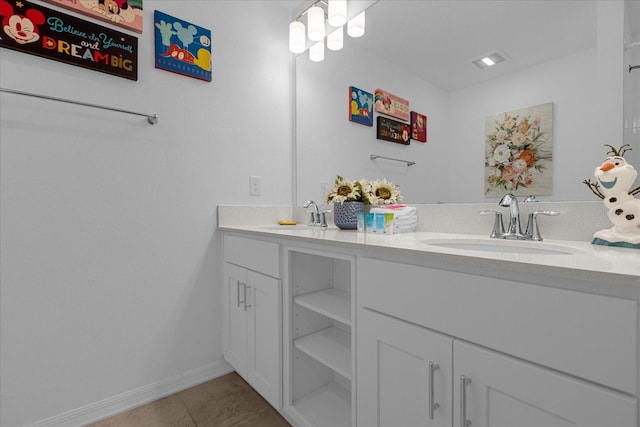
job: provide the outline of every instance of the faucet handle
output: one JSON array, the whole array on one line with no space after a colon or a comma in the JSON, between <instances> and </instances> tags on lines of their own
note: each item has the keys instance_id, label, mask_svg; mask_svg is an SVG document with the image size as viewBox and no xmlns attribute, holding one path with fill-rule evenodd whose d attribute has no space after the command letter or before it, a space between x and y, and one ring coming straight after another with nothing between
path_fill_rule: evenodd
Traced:
<instances>
[{"instance_id":1,"label":"faucet handle","mask_svg":"<svg viewBox=\"0 0 640 427\"><path fill-rule=\"evenodd\" d=\"M558 211L546 210L541 211L535 211L529 214L528 219L525 235L531 236L531 240L538 241L542 241L543 239L540 233L537 221L537 215L556 216L562 214Z\"/></svg>"},{"instance_id":2,"label":"faucet handle","mask_svg":"<svg viewBox=\"0 0 640 427\"><path fill-rule=\"evenodd\" d=\"M481 215L495 215L495 220L493 229L490 235L491 238L502 237L505 233L502 218L502 213L497 211L489 210L484 210L477 212Z\"/></svg>"}]
</instances>

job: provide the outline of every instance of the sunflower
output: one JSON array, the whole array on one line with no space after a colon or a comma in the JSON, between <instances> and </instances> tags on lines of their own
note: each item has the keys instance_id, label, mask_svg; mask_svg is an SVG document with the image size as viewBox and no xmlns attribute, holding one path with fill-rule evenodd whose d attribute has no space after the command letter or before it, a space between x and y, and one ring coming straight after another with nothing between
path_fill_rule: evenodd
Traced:
<instances>
[{"instance_id":1,"label":"sunflower","mask_svg":"<svg viewBox=\"0 0 640 427\"><path fill-rule=\"evenodd\" d=\"M329 191L327 195L327 203L342 203L352 201L363 201L363 188L360 182L350 180L337 175L334 185Z\"/></svg>"},{"instance_id":2,"label":"sunflower","mask_svg":"<svg viewBox=\"0 0 640 427\"><path fill-rule=\"evenodd\" d=\"M373 205L385 205L397 203L402 200L402 196L398 187L385 179L380 180L375 180L370 183L368 183L366 191L368 200Z\"/></svg>"}]
</instances>

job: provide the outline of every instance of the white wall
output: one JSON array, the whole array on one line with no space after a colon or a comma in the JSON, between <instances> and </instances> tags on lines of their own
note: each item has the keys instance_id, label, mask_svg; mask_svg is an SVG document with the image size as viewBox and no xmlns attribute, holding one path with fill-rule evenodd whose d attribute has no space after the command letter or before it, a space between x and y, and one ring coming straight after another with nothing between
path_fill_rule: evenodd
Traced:
<instances>
[{"instance_id":1,"label":"white wall","mask_svg":"<svg viewBox=\"0 0 640 427\"><path fill-rule=\"evenodd\" d=\"M215 230L217 204L287 204L291 202L290 154L291 150L291 58L287 48L288 12L264 1L144 1L145 27L139 38L139 81L135 82L0 48L0 83L2 87L159 114L159 124L152 126L143 118L0 93L0 251L0 393L0 426L9 427L36 424L72 425L171 390L179 385L206 380L229 368L223 361L220 299L219 238ZM213 82L208 83L153 68L153 10L157 9L213 30ZM249 197L248 175L262 176L262 197Z\"/></svg>"}]
</instances>

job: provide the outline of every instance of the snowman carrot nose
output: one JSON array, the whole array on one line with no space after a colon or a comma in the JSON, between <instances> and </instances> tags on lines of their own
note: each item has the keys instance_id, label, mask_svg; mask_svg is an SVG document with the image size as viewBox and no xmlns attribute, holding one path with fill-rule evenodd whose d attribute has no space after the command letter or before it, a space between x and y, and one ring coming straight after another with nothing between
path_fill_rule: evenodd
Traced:
<instances>
[{"instance_id":1,"label":"snowman carrot nose","mask_svg":"<svg viewBox=\"0 0 640 427\"><path fill-rule=\"evenodd\" d=\"M616 166L612 163L607 163L609 162L605 163L601 166L600 170L605 172L614 168Z\"/></svg>"}]
</instances>

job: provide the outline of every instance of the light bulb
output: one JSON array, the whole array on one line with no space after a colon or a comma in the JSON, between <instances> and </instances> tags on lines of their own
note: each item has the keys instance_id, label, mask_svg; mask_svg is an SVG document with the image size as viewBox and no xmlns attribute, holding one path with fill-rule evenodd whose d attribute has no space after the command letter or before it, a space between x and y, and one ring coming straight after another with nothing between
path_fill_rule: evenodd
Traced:
<instances>
[{"instance_id":1,"label":"light bulb","mask_svg":"<svg viewBox=\"0 0 640 427\"><path fill-rule=\"evenodd\" d=\"M338 28L327 36L327 48L331 50L336 51L342 49L343 45L343 27Z\"/></svg>"},{"instance_id":2,"label":"light bulb","mask_svg":"<svg viewBox=\"0 0 640 427\"><path fill-rule=\"evenodd\" d=\"M303 23L295 21L290 24L289 33L289 48L292 53L303 53L306 47L306 42L305 27Z\"/></svg>"},{"instance_id":3,"label":"light bulb","mask_svg":"<svg viewBox=\"0 0 640 427\"><path fill-rule=\"evenodd\" d=\"M307 24L308 38L313 41L320 41L325 37L325 33L324 12L322 8L317 6L312 6L307 12Z\"/></svg>"},{"instance_id":4,"label":"light bulb","mask_svg":"<svg viewBox=\"0 0 640 427\"><path fill-rule=\"evenodd\" d=\"M321 40L310 47L309 52L309 57L311 61L318 62L323 60L324 58L324 40Z\"/></svg>"},{"instance_id":5,"label":"light bulb","mask_svg":"<svg viewBox=\"0 0 640 427\"><path fill-rule=\"evenodd\" d=\"M363 11L358 15L348 22L347 27L347 31L348 35L355 38L364 35L365 31L365 12Z\"/></svg>"},{"instance_id":6,"label":"light bulb","mask_svg":"<svg viewBox=\"0 0 640 427\"><path fill-rule=\"evenodd\" d=\"M328 0L328 21L331 26L335 27L339 27L343 26L346 22L347 10L347 4L346 0Z\"/></svg>"}]
</instances>

